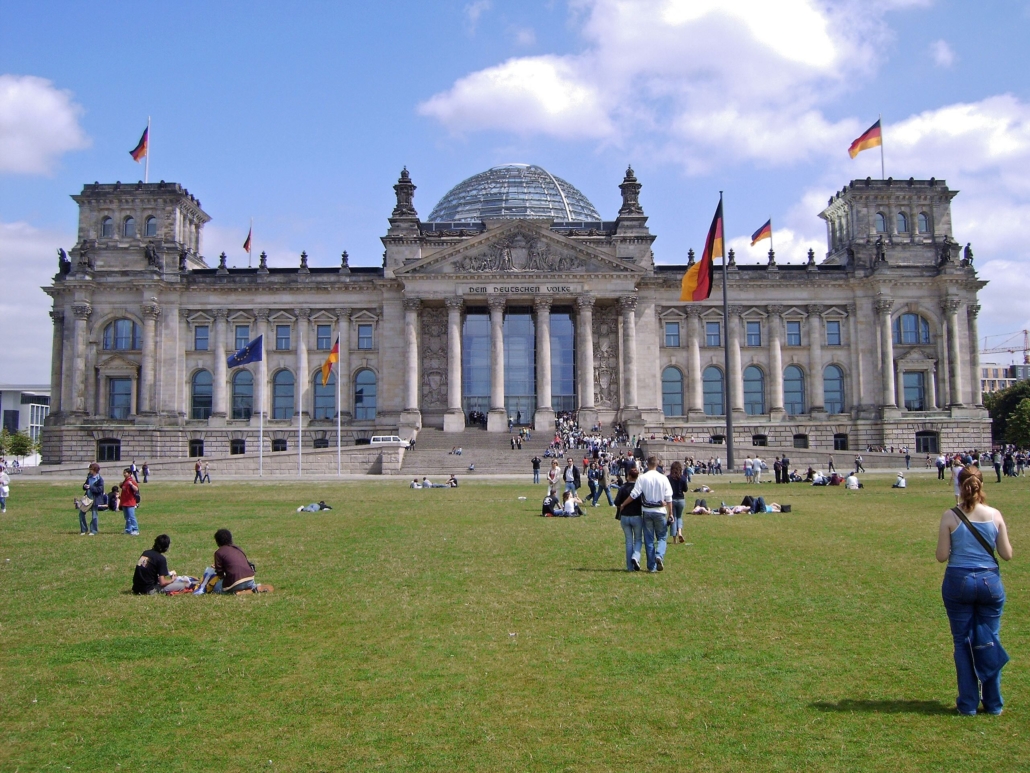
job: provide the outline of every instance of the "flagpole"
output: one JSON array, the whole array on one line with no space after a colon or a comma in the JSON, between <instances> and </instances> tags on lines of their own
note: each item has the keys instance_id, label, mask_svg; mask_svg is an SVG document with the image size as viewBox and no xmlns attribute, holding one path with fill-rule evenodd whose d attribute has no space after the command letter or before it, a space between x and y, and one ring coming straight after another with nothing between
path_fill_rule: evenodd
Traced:
<instances>
[{"instance_id":1,"label":"flagpole","mask_svg":"<svg viewBox=\"0 0 1030 773\"><path fill-rule=\"evenodd\" d=\"M337 450L338 472L338 477L342 474L341 457L341 377L339 367L337 367L336 382L337 380L337 399L336 403L337 423Z\"/></svg>"},{"instance_id":2,"label":"flagpole","mask_svg":"<svg viewBox=\"0 0 1030 773\"><path fill-rule=\"evenodd\" d=\"M302 410L297 410L298 422L298 477L302 478ZM299 396L303 394L302 389L298 389Z\"/></svg>"},{"instance_id":3,"label":"flagpole","mask_svg":"<svg viewBox=\"0 0 1030 773\"><path fill-rule=\"evenodd\" d=\"M769 219L770 229L770 250L774 250L773 237L773 229L771 215Z\"/></svg>"},{"instance_id":4,"label":"flagpole","mask_svg":"<svg viewBox=\"0 0 1030 773\"><path fill-rule=\"evenodd\" d=\"M263 477L263 423L265 388L264 383L261 386L261 405L259 405L259 477Z\"/></svg>"},{"instance_id":5,"label":"flagpole","mask_svg":"<svg viewBox=\"0 0 1030 773\"><path fill-rule=\"evenodd\" d=\"M881 179L885 180L884 146L883 138L882 115L878 113L878 122L880 126L880 132L881 164Z\"/></svg>"},{"instance_id":6,"label":"flagpole","mask_svg":"<svg viewBox=\"0 0 1030 773\"><path fill-rule=\"evenodd\" d=\"M725 246L727 231L726 226L725 211L723 207L723 192L720 190L720 211L722 215L722 231L723 237L721 241L723 277L723 303L724 325L723 335L724 355L724 407L726 419L727 434L726 438L727 448L727 466L730 472L734 472L733 424L732 408L730 404L730 363L728 297L728 271Z\"/></svg>"},{"instance_id":7,"label":"flagpole","mask_svg":"<svg viewBox=\"0 0 1030 773\"><path fill-rule=\"evenodd\" d=\"M248 251L248 269L252 268L253 241L253 216L250 219L250 227L249 231L250 241L250 248Z\"/></svg>"},{"instance_id":8,"label":"flagpole","mask_svg":"<svg viewBox=\"0 0 1030 773\"><path fill-rule=\"evenodd\" d=\"M147 140L145 170L145 178L144 182L145 184L149 182L149 165L152 141L151 134L151 117L148 115Z\"/></svg>"}]
</instances>

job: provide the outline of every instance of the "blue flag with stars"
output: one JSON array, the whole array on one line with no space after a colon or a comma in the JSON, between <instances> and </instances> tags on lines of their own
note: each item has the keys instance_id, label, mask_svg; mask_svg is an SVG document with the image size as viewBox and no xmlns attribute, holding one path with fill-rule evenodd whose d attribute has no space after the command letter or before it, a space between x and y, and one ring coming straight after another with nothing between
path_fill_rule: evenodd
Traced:
<instances>
[{"instance_id":1,"label":"blue flag with stars","mask_svg":"<svg viewBox=\"0 0 1030 773\"><path fill-rule=\"evenodd\" d=\"M227 366L231 368L262 360L262 342L263 336L259 336L236 352L227 359Z\"/></svg>"}]
</instances>

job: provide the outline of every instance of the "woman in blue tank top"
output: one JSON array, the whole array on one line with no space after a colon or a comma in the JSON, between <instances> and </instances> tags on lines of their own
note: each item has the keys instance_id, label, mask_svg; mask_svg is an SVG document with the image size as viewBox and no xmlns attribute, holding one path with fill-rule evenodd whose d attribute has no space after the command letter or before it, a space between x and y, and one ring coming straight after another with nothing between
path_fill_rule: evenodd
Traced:
<instances>
[{"instance_id":1,"label":"woman in blue tank top","mask_svg":"<svg viewBox=\"0 0 1030 773\"><path fill-rule=\"evenodd\" d=\"M1005 561L1012 559L1012 549L1003 517L997 509L987 506L983 492L983 481L979 468L967 464L958 475L960 508L970 523L994 551L988 551L953 510L944 512L940 523L936 559L948 563L942 586L942 594L953 637L958 689L956 707L960 714L975 715L981 702L986 713L1001 715L1003 704L1000 688L1000 664L992 664L982 654L974 661L974 648L1000 646L998 635L1005 595L994 550ZM983 634L977 636L977 629L984 630L985 625L994 644L983 641Z\"/></svg>"}]
</instances>

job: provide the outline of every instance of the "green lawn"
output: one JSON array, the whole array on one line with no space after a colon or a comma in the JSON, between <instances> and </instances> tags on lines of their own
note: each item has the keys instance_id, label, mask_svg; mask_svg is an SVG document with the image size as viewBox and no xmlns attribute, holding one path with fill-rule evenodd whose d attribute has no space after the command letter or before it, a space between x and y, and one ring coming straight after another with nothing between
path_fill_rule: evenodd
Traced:
<instances>
[{"instance_id":1,"label":"green lawn","mask_svg":"<svg viewBox=\"0 0 1030 773\"><path fill-rule=\"evenodd\" d=\"M279 770L544 771L571 770L1030 771L1029 595L1025 560L1030 542L1023 508L1030 486L1026 480L987 485L988 496L1007 516L1017 559L1002 569L1009 597L1001 634L1012 659L1004 674L1005 715L957 718L950 635L939 592L943 568L933 558L939 514L951 504L950 485L919 477L905 493L890 490L891 477L868 478L866 490L762 485L763 496L793 504L792 514L687 517L688 545L670 545L663 574L624 573L623 535L609 508L588 509L585 519L536 518L543 487L468 482L457 490L409 491L403 479L362 483L148 484L139 516L143 537L124 537L117 514L102 515L100 537L81 537L70 503L78 484L30 481L20 476L0 525L0 771L238 771ZM243 597L135 597L127 593L135 560L160 531L172 535L169 567L196 576L211 561L216 527L229 527L276 593ZM337 507L331 513L297 514L295 506L322 498ZM738 483L706 498L738 502L747 489Z\"/></svg>"}]
</instances>

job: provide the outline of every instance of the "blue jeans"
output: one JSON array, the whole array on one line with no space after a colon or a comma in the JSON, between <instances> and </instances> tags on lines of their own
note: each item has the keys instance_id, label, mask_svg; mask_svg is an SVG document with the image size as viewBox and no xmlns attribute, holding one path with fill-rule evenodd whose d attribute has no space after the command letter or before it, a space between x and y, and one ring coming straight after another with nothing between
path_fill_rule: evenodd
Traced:
<instances>
[{"instance_id":1,"label":"blue jeans","mask_svg":"<svg viewBox=\"0 0 1030 773\"><path fill-rule=\"evenodd\" d=\"M123 511L125 522L125 533L130 534L134 532L138 533L139 529L138 524L136 520L135 513L136 508L133 506L131 507L125 507Z\"/></svg>"},{"instance_id":2,"label":"blue jeans","mask_svg":"<svg viewBox=\"0 0 1030 773\"><path fill-rule=\"evenodd\" d=\"M565 484L565 490L566 492L570 491L575 492L575 485L573 481L566 481Z\"/></svg>"},{"instance_id":3,"label":"blue jeans","mask_svg":"<svg viewBox=\"0 0 1030 773\"><path fill-rule=\"evenodd\" d=\"M642 516L635 516L623 515L620 521L625 535L626 561L626 567L627 571L634 571L635 568L633 564L634 559L639 564L641 554L642 540Z\"/></svg>"},{"instance_id":4,"label":"blue jeans","mask_svg":"<svg viewBox=\"0 0 1030 773\"><path fill-rule=\"evenodd\" d=\"M95 505L91 509L91 520L89 530L94 534L98 533L98 511ZM87 533L87 523L86 514L80 510L79 513L80 533Z\"/></svg>"},{"instance_id":5,"label":"blue jeans","mask_svg":"<svg viewBox=\"0 0 1030 773\"><path fill-rule=\"evenodd\" d=\"M249 580L239 583L230 590L223 590L223 580L219 579L211 592L217 594L223 594L232 595L245 590L253 590L256 588L256 584L254 580Z\"/></svg>"},{"instance_id":6,"label":"blue jeans","mask_svg":"<svg viewBox=\"0 0 1030 773\"><path fill-rule=\"evenodd\" d=\"M533 469L533 484L539 484L540 480L540 469Z\"/></svg>"},{"instance_id":7,"label":"blue jeans","mask_svg":"<svg viewBox=\"0 0 1030 773\"><path fill-rule=\"evenodd\" d=\"M596 506L601 497L602 493L606 496L609 506L614 506L610 491L610 486L606 486L600 481L598 481L596 491L594 492L592 504Z\"/></svg>"},{"instance_id":8,"label":"blue jeans","mask_svg":"<svg viewBox=\"0 0 1030 773\"><path fill-rule=\"evenodd\" d=\"M657 571L657 557L664 559L666 551L667 529L667 514L664 509L660 511L643 509L643 538L647 559L647 565L648 571Z\"/></svg>"},{"instance_id":9,"label":"blue jeans","mask_svg":"<svg viewBox=\"0 0 1030 773\"><path fill-rule=\"evenodd\" d=\"M589 496L589 500L594 504L596 504L598 493L598 482L592 479L588 479L588 485L590 493Z\"/></svg>"},{"instance_id":10,"label":"blue jeans","mask_svg":"<svg viewBox=\"0 0 1030 773\"><path fill-rule=\"evenodd\" d=\"M673 499L672 504L674 523L672 528L672 532L674 536L682 532L683 518L683 514L685 510L685 499Z\"/></svg>"},{"instance_id":11,"label":"blue jeans","mask_svg":"<svg viewBox=\"0 0 1030 773\"><path fill-rule=\"evenodd\" d=\"M975 714L981 699L981 686L984 709L991 713L1001 713L1003 702L1000 690L1000 672L981 685L975 672L970 639L974 625L978 621L986 624L996 635L999 630L1005 595L999 571L993 570L950 567L946 570L942 586L942 597L948 616L954 642L954 659L956 667L958 691L956 706L961 714Z\"/></svg>"}]
</instances>

